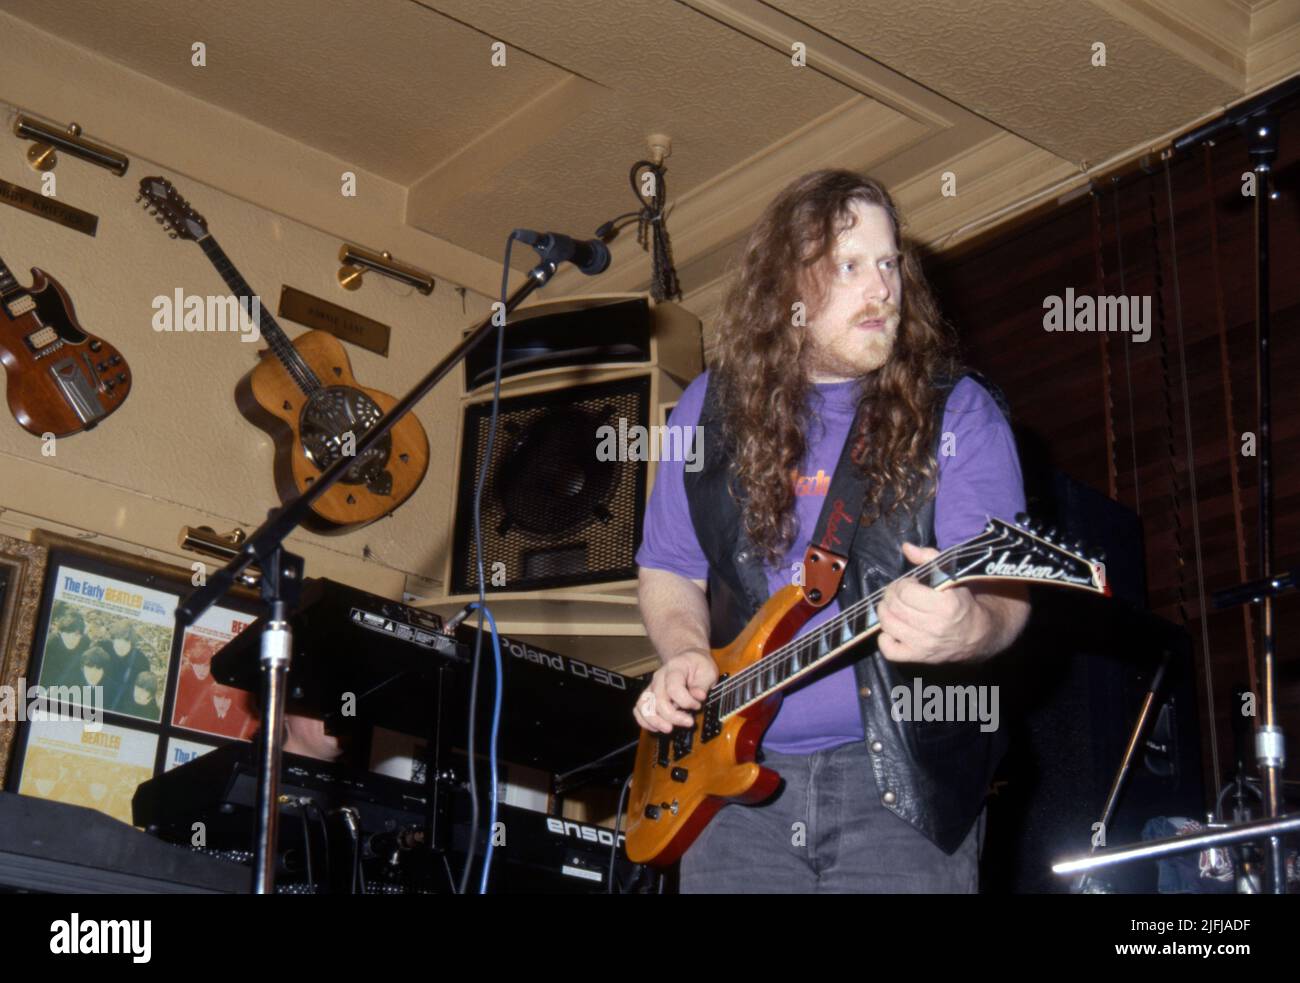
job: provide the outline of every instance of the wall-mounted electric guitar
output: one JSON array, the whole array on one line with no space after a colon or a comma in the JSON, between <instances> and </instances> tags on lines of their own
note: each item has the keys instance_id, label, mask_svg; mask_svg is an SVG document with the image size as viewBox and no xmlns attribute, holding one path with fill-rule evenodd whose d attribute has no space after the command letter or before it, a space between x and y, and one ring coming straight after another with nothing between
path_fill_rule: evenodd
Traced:
<instances>
[{"instance_id":1,"label":"wall-mounted electric guitar","mask_svg":"<svg viewBox=\"0 0 1300 983\"><path fill-rule=\"evenodd\" d=\"M283 500L305 491L322 471L350 450L397 400L390 395L358 384L342 343L327 332L312 329L292 341L260 302L259 327L273 357L265 356L237 386L237 402L244 415L271 435L276 445L275 479ZM342 479L312 503L313 511L333 527L356 527L390 513L414 493L426 471L430 453L425 431L414 415L407 415L367 454L358 458ZM139 198L172 237L197 242L247 313L255 294L212 236L205 221L164 177L142 178Z\"/></svg>"},{"instance_id":2,"label":"wall-mounted electric guitar","mask_svg":"<svg viewBox=\"0 0 1300 983\"><path fill-rule=\"evenodd\" d=\"M785 688L880 630L875 606L883 599L883 588L795 640L794 634L818 609L804 597L814 584L784 587L770 598L731 644L711 652L721 675L704 700L692 728L678 727L670 735L642 730L630 792L626 845L627 856L635 863L671 864L684 853L716 812L729 801L760 802L775 792L780 780L778 773L754 762L761 736L778 711ZM904 573L940 590L979 581L1020 581L1073 588L1110 596L1103 565L1028 529L1028 519L1018 517L1019 527L991 518L983 533ZM838 588L838 580L816 586L831 598ZM831 563L805 563L806 569L831 567Z\"/></svg>"},{"instance_id":3,"label":"wall-mounted electric guitar","mask_svg":"<svg viewBox=\"0 0 1300 983\"><path fill-rule=\"evenodd\" d=\"M122 405L131 389L131 371L117 348L89 333L78 322L70 298L60 283L38 268L32 268L32 287L23 289L7 266L0 260L0 358L7 373L7 402L20 426L38 436L49 433L60 437L91 429Z\"/></svg>"}]
</instances>

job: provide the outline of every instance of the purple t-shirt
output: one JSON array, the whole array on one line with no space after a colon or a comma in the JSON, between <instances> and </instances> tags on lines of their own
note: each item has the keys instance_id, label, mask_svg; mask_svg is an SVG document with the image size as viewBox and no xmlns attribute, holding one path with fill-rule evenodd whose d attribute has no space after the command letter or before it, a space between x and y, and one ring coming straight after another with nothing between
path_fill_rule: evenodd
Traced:
<instances>
[{"instance_id":1,"label":"purple t-shirt","mask_svg":"<svg viewBox=\"0 0 1300 983\"><path fill-rule=\"evenodd\" d=\"M953 388L945 407L935 507L935 534L940 551L979 534L990 516L1010 520L1025 507L1021 470L1011 430L993 399L982 386L966 377ZM796 564L803 559L856 411L856 382L818 384L810 398L811 421L806 458L796 477L796 514L799 531L780 566L765 570L772 593L792 582ZM863 739L863 730L852 665L847 659L836 669L814 674L787 690L780 710L763 738L763 747L779 753L808 753ZM692 580L707 580L708 564L692 524L684 483L685 461L660 461L644 524L643 541L635 559L640 566L670 571ZM671 426L693 427L699 420L708 378L707 372L696 378L682 395L669 420ZM799 634L806 633L840 611L836 600L811 618Z\"/></svg>"}]
</instances>

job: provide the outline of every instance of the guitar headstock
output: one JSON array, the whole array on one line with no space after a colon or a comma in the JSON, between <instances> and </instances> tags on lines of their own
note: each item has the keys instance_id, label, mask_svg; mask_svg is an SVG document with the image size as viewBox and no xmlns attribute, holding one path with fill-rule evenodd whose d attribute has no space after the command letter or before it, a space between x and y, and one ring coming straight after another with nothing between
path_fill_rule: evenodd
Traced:
<instances>
[{"instance_id":1,"label":"guitar headstock","mask_svg":"<svg viewBox=\"0 0 1300 983\"><path fill-rule=\"evenodd\" d=\"M161 177L143 177L140 182L140 192L136 200L164 227L170 237L196 241L203 239L209 234L206 221L176 190L169 180Z\"/></svg>"},{"instance_id":2,"label":"guitar headstock","mask_svg":"<svg viewBox=\"0 0 1300 983\"><path fill-rule=\"evenodd\" d=\"M956 579L1018 580L1078 588L1106 596L1112 595L1106 577L1103 552L1088 550L1082 541L1066 543L1054 529L1046 529L1022 512L1014 524L992 517L983 533L962 546L955 572Z\"/></svg>"}]
</instances>

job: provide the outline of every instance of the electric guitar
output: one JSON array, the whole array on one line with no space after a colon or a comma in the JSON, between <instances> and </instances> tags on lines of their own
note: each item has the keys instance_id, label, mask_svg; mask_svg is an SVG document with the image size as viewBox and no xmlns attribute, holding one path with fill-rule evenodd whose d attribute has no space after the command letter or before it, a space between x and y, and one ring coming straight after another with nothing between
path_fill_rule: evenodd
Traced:
<instances>
[{"instance_id":1,"label":"electric guitar","mask_svg":"<svg viewBox=\"0 0 1300 983\"><path fill-rule=\"evenodd\" d=\"M840 558L810 546L804 562L806 585L785 587L771 596L732 643L711 653L721 674L704 699L693 727L677 727L670 735L642 729L632 780L626 826L626 854L632 862L665 865L678 860L720 808L729 801L760 802L777 790L779 774L754 762L761 736L776 714L786 688L880 630L876 609L886 589L882 588L798 639L792 637L809 618L835 596L844 571ZM1103 563L1080 555L1081 543L1071 548L1053 541L1054 533L1040 533L1025 516L1017 516L1017 526L992 518L980 535L903 574L940 590L979 581L1020 581L1079 589L1110 596Z\"/></svg>"},{"instance_id":2,"label":"electric guitar","mask_svg":"<svg viewBox=\"0 0 1300 983\"><path fill-rule=\"evenodd\" d=\"M236 387L237 404L245 416L272 436L276 449L275 475L278 492L284 501L307 490L325 468L347 454L397 401L392 395L358 384L341 341L325 331L311 330L291 341L265 307L259 304L259 327L273 357L264 357ZM408 414L371 450L358 458L341 479L312 504L313 511L329 525L317 524L317 531L338 531L363 525L392 512L414 493L428 468L429 454L427 435L416 417ZM250 308L254 292L209 232L206 222L164 177L145 177L140 182L140 200L172 237L197 242L240 303Z\"/></svg>"},{"instance_id":3,"label":"electric guitar","mask_svg":"<svg viewBox=\"0 0 1300 983\"><path fill-rule=\"evenodd\" d=\"M21 427L38 436L49 433L61 437L91 429L122 405L131 389L131 371L121 353L109 343L89 333L78 323L70 297L60 283L39 268L32 268L32 287L23 289L7 266L0 260L0 359L7 373L7 402Z\"/></svg>"}]
</instances>

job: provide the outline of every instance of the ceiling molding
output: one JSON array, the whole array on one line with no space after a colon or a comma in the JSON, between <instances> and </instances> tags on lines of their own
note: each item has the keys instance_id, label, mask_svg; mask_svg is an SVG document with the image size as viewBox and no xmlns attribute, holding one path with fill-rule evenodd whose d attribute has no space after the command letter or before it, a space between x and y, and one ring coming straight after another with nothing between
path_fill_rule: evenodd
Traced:
<instances>
[{"instance_id":1,"label":"ceiling molding","mask_svg":"<svg viewBox=\"0 0 1300 983\"><path fill-rule=\"evenodd\" d=\"M807 70L820 73L932 129L946 128L978 117L968 110L850 47L758 0L678 0L686 5L789 57L794 41L806 44Z\"/></svg>"},{"instance_id":2,"label":"ceiling molding","mask_svg":"<svg viewBox=\"0 0 1300 983\"><path fill-rule=\"evenodd\" d=\"M1239 90L1244 92L1247 81L1250 18L1239 8L1219 0L1179 0L1178 4L1166 0L1090 0L1094 5L1139 30L1157 43Z\"/></svg>"},{"instance_id":3,"label":"ceiling molding","mask_svg":"<svg viewBox=\"0 0 1300 983\"><path fill-rule=\"evenodd\" d=\"M1249 92L1254 93L1280 82L1300 72L1300 20L1290 26L1252 44L1249 62Z\"/></svg>"}]
</instances>

